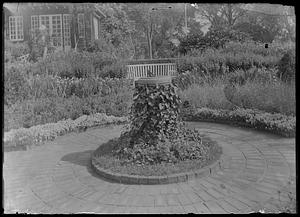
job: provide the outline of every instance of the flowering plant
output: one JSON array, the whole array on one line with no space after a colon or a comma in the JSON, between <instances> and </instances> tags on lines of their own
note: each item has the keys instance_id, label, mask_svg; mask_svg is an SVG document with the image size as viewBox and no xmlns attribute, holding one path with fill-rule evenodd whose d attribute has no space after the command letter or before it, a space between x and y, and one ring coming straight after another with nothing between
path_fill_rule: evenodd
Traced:
<instances>
[{"instance_id":1,"label":"flowering plant","mask_svg":"<svg viewBox=\"0 0 300 217\"><path fill-rule=\"evenodd\" d=\"M26 146L37 145L42 143L46 141L55 139L57 136L66 134L66 133L74 131L102 125L107 124L118 124L127 122L127 117L119 117L109 116L103 113L97 113L92 115L84 115L74 120L69 119L60 121L56 123L48 123L43 125L39 125L33 126L29 128L25 128L13 129L8 132L4 132L4 147L15 146Z\"/></svg>"},{"instance_id":2,"label":"flowering plant","mask_svg":"<svg viewBox=\"0 0 300 217\"><path fill-rule=\"evenodd\" d=\"M234 123L240 125L244 125L258 129L270 131L277 134L288 137L295 137L296 121L296 117L292 116L287 116L282 114L276 113L273 114L252 109L243 109L239 108L235 110L229 111L231 110L218 110L206 108L201 108L190 114L184 114L185 120L203 120L214 121L218 122L219 121L229 123Z\"/></svg>"}]
</instances>

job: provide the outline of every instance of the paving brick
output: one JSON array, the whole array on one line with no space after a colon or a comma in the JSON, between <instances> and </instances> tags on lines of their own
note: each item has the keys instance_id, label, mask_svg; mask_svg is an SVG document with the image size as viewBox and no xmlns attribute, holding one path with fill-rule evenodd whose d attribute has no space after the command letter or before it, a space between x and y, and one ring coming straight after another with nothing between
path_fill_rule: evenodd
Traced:
<instances>
[{"instance_id":1,"label":"paving brick","mask_svg":"<svg viewBox=\"0 0 300 217\"><path fill-rule=\"evenodd\" d=\"M155 197L154 202L155 206L166 206L168 205L167 200L165 196L166 195L162 195L158 194L159 195L155 195L154 199Z\"/></svg>"},{"instance_id":2,"label":"paving brick","mask_svg":"<svg viewBox=\"0 0 300 217\"><path fill-rule=\"evenodd\" d=\"M193 192L194 190L191 186L186 183L178 183L179 189L180 187L180 192Z\"/></svg>"},{"instance_id":3,"label":"paving brick","mask_svg":"<svg viewBox=\"0 0 300 217\"><path fill-rule=\"evenodd\" d=\"M178 194L178 199L181 205L187 205L192 204L192 202L186 194L182 193L183 194Z\"/></svg>"},{"instance_id":4,"label":"paving brick","mask_svg":"<svg viewBox=\"0 0 300 217\"><path fill-rule=\"evenodd\" d=\"M281 201L288 201L287 189L281 187L286 185L291 176L295 176L295 140L275 137L254 130L240 129L228 125L204 123L194 123L194 126L206 132L223 146L223 151L230 160L226 160L222 165L227 168L204 178L182 183L163 185L144 186L112 184L105 180L92 175L87 167L91 151L97 148L99 140L103 142L120 135L121 126L87 130L86 132L69 134L39 147L34 147L27 151L5 152L3 166L5 207L14 210L23 210L59 213L69 213L87 210L96 211L100 213L129 212L136 212L136 206L140 206L140 210L150 213L157 211L172 213L186 213L194 208L196 213L210 213L206 206L222 208L225 212L246 213L255 207L273 197L275 202L268 202L270 207L278 202L276 189L283 190ZM51 201L52 209L31 194L30 189L39 197L46 201ZM79 154L69 161L61 160L72 152ZM296 183L290 189L295 192ZM243 156L241 150L246 155L247 161ZM74 197L81 197L84 200L78 200ZM104 201L112 205L103 205ZM73 193L73 197L67 195ZM261 150L262 156L257 149Z\"/></svg>"},{"instance_id":5,"label":"paving brick","mask_svg":"<svg viewBox=\"0 0 300 217\"><path fill-rule=\"evenodd\" d=\"M217 199L208 193L206 192L208 191L203 190L199 190L195 193L204 201L214 200Z\"/></svg>"},{"instance_id":6,"label":"paving brick","mask_svg":"<svg viewBox=\"0 0 300 217\"><path fill-rule=\"evenodd\" d=\"M228 212L224 210L217 202L213 201L208 201L204 203L208 208L211 212L211 213L216 214L224 214Z\"/></svg>"},{"instance_id":7,"label":"paving brick","mask_svg":"<svg viewBox=\"0 0 300 217\"><path fill-rule=\"evenodd\" d=\"M136 207L136 209L134 213L143 214L147 214L149 209L149 207Z\"/></svg>"},{"instance_id":8,"label":"paving brick","mask_svg":"<svg viewBox=\"0 0 300 217\"><path fill-rule=\"evenodd\" d=\"M145 206L145 207L149 206L153 207L154 205L154 200L155 200L153 196L147 195L143 196L142 196L139 201L138 205L141 206Z\"/></svg>"},{"instance_id":9,"label":"paving brick","mask_svg":"<svg viewBox=\"0 0 300 217\"><path fill-rule=\"evenodd\" d=\"M173 211L172 207L166 206L164 207L155 207L154 209L160 214L177 214Z\"/></svg>"},{"instance_id":10,"label":"paving brick","mask_svg":"<svg viewBox=\"0 0 300 217\"><path fill-rule=\"evenodd\" d=\"M179 186L180 185L175 184L171 184L167 187L170 189L171 193L176 194L178 194L182 192L182 191Z\"/></svg>"},{"instance_id":11,"label":"paving brick","mask_svg":"<svg viewBox=\"0 0 300 217\"><path fill-rule=\"evenodd\" d=\"M194 214L198 212L197 211L193 205L184 205L183 208L186 214L187 212L189 214L190 213Z\"/></svg>"},{"instance_id":12,"label":"paving brick","mask_svg":"<svg viewBox=\"0 0 300 217\"><path fill-rule=\"evenodd\" d=\"M210 183L207 181L205 180L207 179L201 179L201 182L198 182L202 184L200 185L202 185L207 189L213 187L215 187L215 185Z\"/></svg>"},{"instance_id":13,"label":"paving brick","mask_svg":"<svg viewBox=\"0 0 300 217\"><path fill-rule=\"evenodd\" d=\"M232 213L236 213L240 210L237 209L229 203L226 202L226 199L220 199L222 200L218 200L218 204L225 210L227 211L225 212Z\"/></svg>"},{"instance_id":14,"label":"paving brick","mask_svg":"<svg viewBox=\"0 0 300 217\"><path fill-rule=\"evenodd\" d=\"M94 191L93 194L87 195L84 199L88 201L100 201L100 199L105 197L107 194L107 192L103 191Z\"/></svg>"},{"instance_id":15,"label":"paving brick","mask_svg":"<svg viewBox=\"0 0 300 217\"><path fill-rule=\"evenodd\" d=\"M165 196L167 201L167 204L170 206L176 206L180 205L179 199L177 198L176 194L170 194Z\"/></svg>"},{"instance_id":16,"label":"paving brick","mask_svg":"<svg viewBox=\"0 0 300 217\"><path fill-rule=\"evenodd\" d=\"M98 200L99 203L109 205L114 205L116 201L117 200L119 199L119 195L117 194L108 194L106 195L105 195Z\"/></svg>"},{"instance_id":17,"label":"paving brick","mask_svg":"<svg viewBox=\"0 0 300 217\"><path fill-rule=\"evenodd\" d=\"M211 211L206 207L208 206L206 206L202 203L197 203L193 205L196 210L197 213L204 214L211 214Z\"/></svg>"},{"instance_id":18,"label":"paving brick","mask_svg":"<svg viewBox=\"0 0 300 217\"><path fill-rule=\"evenodd\" d=\"M192 203L197 203L205 201L197 194L199 193L193 192L188 192L190 193L185 193L185 195L189 198Z\"/></svg>"},{"instance_id":19,"label":"paving brick","mask_svg":"<svg viewBox=\"0 0 300 217\"><path fill-rule=\"evenodd\" d=\"M210 195L217 199L222 198L225 196L213 188L209 188L205 190L207 191L206 192Z\"/></svg>"},{"instance_id":20,"label":"paving brick","mask_svg":"<svg viewBox=\"0 0 300 217\"><path fill-rule=\"evenodd\" d=\"M232 197L227 197L226 200L226 202L230 203L230 205L231 205L238 209L239 210L243 211L251 209L249 208L251 207L243 203L237 199L236 199Z\"/></svg>"},{"instance_id":21,"label":"paving brick","mask_svg":"<svg viewBox=\"0 0 300 217\"><path fill-rule=\"evenodd\" d=\"M129 186L123 185L119 185L121 186L117 186L112 192L113 193L120 194L124 192L128 187Z\"/></svg>"},{"instance_id":22,"label":"paving brick","mask_svg":"<svg viewBox=\"0 0 300 217\"><path fill-rule=\"evenodd\" d=\"M171 208L172 212L172 213L177 214L184 214L185 213L184 208L180 205L176 205L178 206L168 206Z\"/></svg>"}]
</instances>

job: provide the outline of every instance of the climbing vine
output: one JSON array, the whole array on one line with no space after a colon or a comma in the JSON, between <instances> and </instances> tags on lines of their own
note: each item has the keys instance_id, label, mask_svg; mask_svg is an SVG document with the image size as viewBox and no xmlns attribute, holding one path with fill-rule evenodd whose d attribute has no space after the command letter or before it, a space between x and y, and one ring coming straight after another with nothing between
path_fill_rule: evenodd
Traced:
<instances>
[{"instance_id":1,"label":"climbing vine","mask_svg":"<svg viewBox=\"0 0 300 217\"><path fill-rule=\"evenodd\" d=\"M151 145L157 144L157 140L163 136L167 138L171 138L173 134L174 135L178 128L178 115L179 111L180 99L176 94L174 85L169 84L167 85L162 85L158 86L150 85L143 85L137 86L134 95L133 104L131 110L130 118L131 124L131 129L130 129L132 140L131 144L142 141Z\"/></svg>"},{"instance_id":2,"label":"climbing vine","mask_svg":"<svg viewBox=\"0 0 300 217\"><path fill-rule=\"evenodd\" d=\"M136 84L130 116L130 124L126 131L122 133L121 137L116 141L116 145L112 148L112 154L125 165L130 164L151 165L165 163L171 163L175 164L181 161L195 160L208 161L216 157L221 150L216 144L211 141L204 140L204 137L196 130L193 131L185 127L183 122L179 118L180 99L176 93L176 87L170 83L166 84L154 85L149 83L143 84L137 82Z\"/></svg>"}]
</instances>

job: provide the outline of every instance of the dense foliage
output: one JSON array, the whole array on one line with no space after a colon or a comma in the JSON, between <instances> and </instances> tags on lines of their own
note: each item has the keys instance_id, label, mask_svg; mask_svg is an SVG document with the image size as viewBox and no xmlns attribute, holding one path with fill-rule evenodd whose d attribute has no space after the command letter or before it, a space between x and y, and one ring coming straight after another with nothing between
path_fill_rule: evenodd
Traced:
<instances>
[{"instance_id":1,"label":"dense foliage","mask_svg":"<svg viewBox=\"0 0 300 217\"><path fill-rule=\"evenodd\" d=\"M101 113L97 113L89 116L85 115L79 117L75 120L68 119L59 121L56 123L50 123L42 125L38 125L28 128L24 128L14 129L4 133L4 147L7 148L12 147L10 148L22 146L28 147L27 146L39 145L49 140L52 140L61 135L77 130L83 130L89 127L93 127L102 125L107 124L115 124L128 122L126 118L122 117L107 116L106 114Z\"/></svg>"},{"instance_id":2,"label":"dense foliage","mask_svg":"<svg viewBox=\"0 0 300 217\"><path fill-rule=\"evenodd\" d=\"M287 115L296 115L296 104L295 85L289 84L274 80L275 79L271 75L276 73L276 71L271 71L260 69L262 70L251 70L245 73L241 71L238 71L227 76L212 80L213 79L207 80L203 78L192 84L178 92L180 97L183 102L187 101L192 107L197 108L206 107L214 109L226 109L231 110L236 107L239 107L251 109L259 109L259 110L271 113L279 113ZM228 88L228 83L225 81L231 79L234 81L234 88Z\"/></svg>"},{"instance_id":3,"label":"dense foliage","mask_svg":"<svg viewBox=\"0 0 300 217\"><path fill-rule=\"evenodd\" d=\"M177 131L178 119L178 112L180 100L175 92L175 87L171 85L150 86L146 85L137 85L134 95L130 118L131 124L130 134L132 138L132 142L138 143L141 140L146 143L150 143L152 145L156 144L159 136L165 135L169 139Z\"/></svg>"},{"instance_id":4,"label":"dense foliage","mask_svg":"<svg viewBox=\"0 0 300 217\"><path fill-rule=\"evenodd\" d=\"M15 62L18 58L19 57L28 54L29 50L30 50L28 44L26 43L14 43L7 40L5 40L5 51L4 62L7 63Z\"/></svg>"},{"instance_id":5,"label":"dense foliage","mask_svg":"<svg viewBox=\"0 0 300 217\"><path fill-rule=\"evenodd\" d=\"M295 72L296 68L295 61L295 53L291 51L287 52L286 52L280 60L278 64L278 71L277 75L282 81L287 82L295 81Z\"/></svg>"},{"instance_id":6,"label":"dense foliage","mask_svg":"<svg viewBox=\"0 0 300 217\"><path fill-rule=\"evenodd\" d=\"M136 149L128 150L128 152L135 152L128 156L135 156L138 158L137 163L131 162L130 158L120 158L116 155L113 154L123 142L127 138L121 137L110 141L100 146L95 152L96 157L94 159L96 163L106 170L122 174L131 175L154 176L159 176L176 174L190 171L197 170L210 164L220 157L221 151L219 147L208 137L202 134L200 138L204 148L200 150L198 146L194 147L194 152L190 150L187 152L183 152L179 149L182 157L190 158L191 160L186 159L182 161L178 160L172 153L176 153L176 147L174 147L169 151L171 143L162 144L158 147L141 147L144 149ZM197 153L204 151L205 153L202 158L196 159ZM155 161L162 163L157 164L149 163Z\"/></svg>"},{"instance_id":7,"label":"dense foliage","mask_svg":"<svg viewBox=\"0 0 300 217\"><path fill-rule=\"evenodd\" d=\"M103 151L100 155L105 157L112 157L119 161L121 165L132 165L136 164L143 165L163 165L164 163L168 163L177 164L184 161L195 160L198 164L200 160L204 164L211 160L215 160L217 156L221 151L220 147L214 142L205 136L200 134L197 130L192 131L181 126L180 128L182 132L185 132L181 136L174 140L170 140L165 138L160 139L155 146L150 146L145 143L140 143L135 146L135 148L130 148L126 145L130 141L130 137L124 134L119 138L115 140L113 144L109 148L110 151ZM98 149L102 149L101 147Z\"/></svg>"},{"instance_id":8,"label":"dense foliage","mask_svg":"<svg viewBox=\"0 0 300 217\"><path fill-rule=\"evenodd\" d=\"M77 52L72 50L65 52L56 52L48 55L47 58L43 59L32 65L32 73L42 75L48 74L57 76L70 78L74 77L79 78L83 78L92 76L101 77L116 77L120 78L125 77L126 73L123 61L115 59L108 54L104 52Z\"/></svg>"},{"instance_id":9,"label":"dense foliage","mask_svg":"<svg viewBox=\"0 0 300 217\"><path fill-rule=\"evenodd\" d=\"M21 81L19 87L24 88L22 92L15 91L13 96L10 91L5 93L4 120L4 127L5 131L12 129L16 129L20 127L26 127L58 121L67 118L75 119L84 114L91 114L104 112L116 116L123 116L128 114L132 99L131 80L115 79L94 79L90 78L82 79L63 79L58 77L44 76L35 76L21 84ZM6 84L5 88L9 88Z\"/></svg>"},{"instance_id":10,"label":"dense foliage","mask_svg":"<svg viewBox=\"0 0 300 217\"><path fill-rule=\"evenodd\" d=\"M296 118L293 116L288 116L277 113L278 114L273 114L262 112L258 110L248 109L237 109L232 111L226 110L217 110L205 108L201 108L191 113L186 115L186 120L201 120L221 122L225 122L231 124L246 125L247 127L251 127L262 130L266 130L274 133L288 137L294 137L296 128Z\"/></svg>"},{"instance_id":11,"label":"dense foliage","mask_svg":"<svg viewBox=\"0 0 300 217\"><path fill-rule=\"evenodd\" d=\"M241 32L232 29L226 30L227 29L217 28L219 29L214 29L210 31L205 35L201 32L197 34L188 34L186 37L180 38L179 52L182 54L185 54L190 51L195 49L199 50L203 52L204 51L208 48L215 48L217 49L225 46L226 43L231 42L243 42L250 38L245 34Z\"/></svg>"},{"instance_id":12,"label":"dense foliage","mask_svg":"<svg viewBox=\"0 0 300 217\"><path fill-rule=\"evenodd\" d=\"M171 84L159 85L140 84L136 82L136 90L134 94L133 103L131 108L129 129L123 133L117 142L117 145L111 150L111 154L125 164L131 164L152 165L164 163L177 163L181 161L192 160L208 160L211 152L213 157L219 150L217 145L212 143L203 144L199 132L186 129L180 121L178 116L181 101L175 91L175 87Z\"/></svg>"}]
</instances>

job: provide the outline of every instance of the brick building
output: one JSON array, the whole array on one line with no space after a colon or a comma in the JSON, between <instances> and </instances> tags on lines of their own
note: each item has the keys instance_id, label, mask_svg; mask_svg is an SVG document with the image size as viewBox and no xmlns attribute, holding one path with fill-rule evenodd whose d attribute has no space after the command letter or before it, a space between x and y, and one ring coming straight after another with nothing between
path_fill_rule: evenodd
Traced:
<instances>
[{"instance_id":1,"label":"brick building","mask_svg":"<svg viewBox=\"0 0 300 217\"><path fill-rule=\"evenodd\" d=\"M49 35L52 45L58 49L66 50L72 47L73 48L77 45L78 50L88 46L88 43L98 38L100 33L101 23L105 17L105 16L97 6L95 3L5 3L3 8L4 14L4 31L5 39L15 42L22 42L30 39L31 32L37 30L42 26L46 28Z\"/></svg>"}]
</instances>

